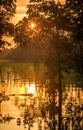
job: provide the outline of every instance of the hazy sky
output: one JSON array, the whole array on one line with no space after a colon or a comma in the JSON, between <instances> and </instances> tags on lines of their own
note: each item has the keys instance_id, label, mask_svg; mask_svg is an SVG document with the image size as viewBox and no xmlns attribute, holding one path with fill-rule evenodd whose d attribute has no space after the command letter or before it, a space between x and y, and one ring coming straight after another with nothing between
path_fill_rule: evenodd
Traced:
<instances>
[{"instance_id":1,"label":"hazy sky","mask_svg":"<svg viewBox=\"0 0 83 130\"><path fill-rule=\"evenodd\" d=\"M23 18L26 14L27 8L26 7L28 3L28 0L17 0L17 7L16 12L17 12L15 16L16 17L12 19L13 23L16 23ZM66 0L60 0L60 1L64 2ZM57 0L55 0L57 1L59 0Z\"/></svg>"},{"instance_id":2,"label":"hazy sky","mask_svg":"<svg viewBox=\"0 0 83 130\"><path fill-rule=\"evenodd\" d=\"M26 9L27 11L26 7L28 3L28 0L17 0L17 6L16 11L15 18L12 19L13 23L16 23L23 18L26 14Z\"/></svg>"}]
</instances>

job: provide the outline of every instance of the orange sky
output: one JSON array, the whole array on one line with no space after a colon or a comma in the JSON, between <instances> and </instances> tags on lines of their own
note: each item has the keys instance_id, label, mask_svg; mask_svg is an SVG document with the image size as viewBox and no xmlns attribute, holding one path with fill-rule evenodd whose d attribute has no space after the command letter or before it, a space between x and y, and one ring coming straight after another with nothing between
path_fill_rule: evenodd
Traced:
<instances>
[{"instance_id":1,"label":"orange sky","mask_svg":"<svg viewBox=\"0 0 83 130\"><path fill-rule=\"evenodd\" d=\"M20 20L26 15L26 11L27 11L26 7L28 3L28 0L17 0L17 6L16 11L15 18L12 19L13 23L15 24Z\"/></svg>"},{"instance_id":2,"label":"orange sky","mask_svg":"<svg viewBox=\"0 0 83 130\"><path fill-rule=\"evenodd\" d=\"M17 0L17 7L15 16L12 20L13 23L15 24L20 20L26 15L27 8L26 7L28 3L28 0ZM60 1L64 2L66 0L60 0ZM55 0L57 1L59 0L57 0Z\"/></svg>"}]
</instances>

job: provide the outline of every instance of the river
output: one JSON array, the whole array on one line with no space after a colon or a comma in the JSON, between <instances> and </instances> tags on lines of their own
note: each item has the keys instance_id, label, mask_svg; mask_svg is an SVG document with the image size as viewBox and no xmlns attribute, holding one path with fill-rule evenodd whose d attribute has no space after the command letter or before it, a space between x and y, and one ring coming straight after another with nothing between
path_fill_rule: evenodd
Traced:
<instances>
[{"instance_id":1,"label":"river","mask_svg":"<svg viewBox=\"0 0 83 130\"><path fill-rule=\"evenodd\" d=\"M52 118L53 120L54 111L55 111L55 129L57 130L58 128L58 102L59 94L58 96L58 91L56 88L55 97L55 104L52 104L52 96L47 90L47 84L49 81L45 79L45 74L47 71L46 65L43 63L1 63L0 66L0 130L5 130L9 129L16 130L20 129L21 130L27 129L28 130L52 130L53 125ZM79 86L75 84L67 84L63 87L62 96L63 94L62 109L62 129L65 130L68 128L68 130L76 130L76 126L82 130L83 126L83 87ZM79 117L80 123L76 118ZM55 107L55 110L52 109ZM73 124L74 121L74 126Z\"/></svg>"}]
</instances>

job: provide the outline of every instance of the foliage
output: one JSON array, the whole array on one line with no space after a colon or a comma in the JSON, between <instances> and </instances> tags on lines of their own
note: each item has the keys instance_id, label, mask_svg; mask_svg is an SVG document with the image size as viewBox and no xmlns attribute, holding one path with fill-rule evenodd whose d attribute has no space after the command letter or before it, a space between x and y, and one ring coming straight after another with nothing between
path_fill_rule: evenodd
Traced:
<instances>
[{"instance_id":1,"label":"foliage","mask_svg":"<svg viewBox=\"0 0 83 130\"><path fill-rule=\"evenodd\" d=\"M83 17L82 19L83 15L83 2L78 0L73 0L75 1L71 0L66 0L66 4L65 8L67 12L67 18L68 18L70 22L70 26L73 33L73 37L75 41L79 41L77 42L83 41Z\"/></svg>"},{"instance_id":2,"label":"foliage","mask_svg":"<svg viewBox=\"0 0 83 130\"><path fill-rule=\"evenodd\" d=\"M63 124L64 127L67 126L67 128L70 123L71 121L72 123L71 128L72 126L73 130L80 129L82 129L82 124L81 126L82 121L82 117L81 112L82 114L82 106L77 104L78 103L74 103L73 98L71 97L68 102L66 106L65 105L66 111L66 116L64 121L64 117L63 119L63 123L65 120L65 124Z\"/></svg>"},{"instance_id":3,"label":"foliage","mask_svg":"<svg viewBox=\"0 0 83 130\"><path fill-rule=\"evenodd\" d=\"M4 36L8 36L13 35L14 31L14 26L10 21L12 17L13 17L15 13L16 5L15 4L16 0L0 0L0 50L6 49L4 48L6 47L11 44L7 42L3 37Z\"/></svg>"},{"instance_id":4,"label":"foliage","mask_svg":"<svg viewBox=\"0 0 83 130\"><path fill-rule=\"evenodd\" d=\"M15 39L14 39L17 44L23 47L30 47L30 46L34 48L40 47L42 49L46 46L50 47L50 52L52 52L48 55L50 56L50 54L52 58L52 54L55 53L54 56L56 60L56 47L58 47L59 51L60 53L61 51L61 58L62 62L68 63L65 60L67 59L68 61L70 55L71 47L72 46L70 42L70 32L67 32L67 24L66 26L67 21L66 17L63 15L65 14L63 6L59 3L56 4L55 2L51 1L44 1L40 0L42 1L38 1L38 4L37 1L30 1L31 3L27 7L27 17L23 18L20 22L19 21L15 28ZM31 28L31 23L33 22L36 26L33 28ZM59 41L57 44L57 39L59 33ZM57 32L57 28L58 30L58 35ZM65 68L64 66L63 68ZM58 43L58 46L57 45ZM52 60L53 62L53 59ZM56 62L57 64L57 61Z\"/></svg>"},{"instance_id":5,"label":"foliage","mask_svg":"<svg viewBox=\"0 0 83 130\"><path fill-rule=\"evenodd\" d=\"M51 94L51 101L53 104L52 110L50 111L54 112L52 115L53 120L55 120L55 116L54 118L55 112L54 113L55 106L55 89L58 88L59 92L59 110L58 110L60 115L59 116L59 125L61 125L61 118L62 100L62 71L68 72L68 70L72 67L76 67L76 62L73 52L74 54L74 50L75 44L72 39L77 38L77 34L79 34L79 30L74 36L74 32L78 29L79 20L78 19L76 16L76 10L71 6L69 7L66 2L66 4L65 6L60 3L61 2L56 3L53 1L45 1L39 0L38 3L34 0L31 0L30 3L27 8L28 8L27 13L28 17L26 18L25 18L16 25L16 36L15 34L16 39L15 39L21 46L27 45L30 43L36 43L36 44L40 43L40 45L43 38L44 43L49 41L50 45L50 51L48 56L47 67L48 67L47 80L49 80L48 84L45 85L48 85L49 93L49 97ZM29 26L31 21L35 22L38 25L34 28L32 30ZM77 19L78 23L78 24L75 24ZM32 44L33 47L35 47L35 44ZM81 37L81 41L82 39L83 37ZM61 126L58 127L61 128ZM73 61L74 58L74 63ZM74 27L73 25L74 23ZM46 41L45 39L46 37Z\"/></svg>"},{"instance_id":6,"label":"foliage","mask_svg":"<svg viewBox=\"0 0 83 130\"><path fill-rule=\"evenodd\" d=\"M83 63L83 59L82 61L83 57L83 52L82 54L83 50L83 2L78 0L73 0L75 1L71 0L66 0L66 2L65 9L67 13L65 14L69 22L68 25L72 34L72 38L74 43L74 48L73 52L75 68L77 69L76 71L82 75L83 75L83 68L82 70Z\"/></svg>"},{"instance_id":7,"label":"foliage","mask_svg":"<svg viewBox=\"0 0 83 130\"><path fill-rule=\"evenodd\" d=\"M0 93L0 102L1 104L3 100L4 101L9 100L9 97L3 93Z\"/></svg>"},{"instance_id":8,"label":"foliage","mask_svg":"<svg viewBox=\"0 0 83 130\"><path fill-rule=\"evenodd\" d=\"M49 45L50 40L48 35L43 31L42 32L44 24L47 24L47 22L43 19L42 18L37 16L38 17L33 17L32 19L28 17L29 18L25 17L19 22L18 23L15 27L15 37L14 39L16 43L22 47L33 48L41 48L41 49L46 46L50 46ZM32 29L31 24L35 23L33 24L35 24L35 27L33 28ZM47 43L45 46L46 41Z\"/></svg>"}]
</instances>

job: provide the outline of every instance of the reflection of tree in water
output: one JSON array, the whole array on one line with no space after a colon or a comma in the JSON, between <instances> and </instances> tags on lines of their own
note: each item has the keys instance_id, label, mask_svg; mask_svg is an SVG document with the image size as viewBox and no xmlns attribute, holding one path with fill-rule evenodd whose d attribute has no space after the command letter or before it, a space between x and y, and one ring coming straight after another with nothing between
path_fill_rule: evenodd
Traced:
<instances>
[{"instance_id":1,"label":"reflection of tree in water","mask_svg":"<svg viewBox=\"0 0 83 130\"><path fill-rule=\"evenodd\" d=\"M23 123L24 127L28 127L29 130L30 130L31 127L33 127L34 123L37 122L38 128L38 130L43 130L41 129L47 130L45 129L50 130L54 130L54 126L55 128L55 130L57 130L58 126L58 107L56 105L54 106L53 102L51 102L48 104L47 104L43 102L38 108L34 108L34 106L27 107L26 111L24 111L23 119ZM71 130L69 129L76 130L82 130L83 124L82 125L83 121L83 116L81 115L83 110L83 106L77 105L79 104L74 104L74 102L72 102L71 98L66 105L65 108L66 106L66 115L64 116L62 116L62 130ZM53 111L53 107L55 107L54 110L56 111Z\"/></svg>"},{"instance_id":2,"label":"reflection of tree in water","mask_svg":"<svg viewBox=\"0 0 83 130\"><path fill-rule=\"evenodd\" d=\"M1 94L0 92L0 115L1 113L1 103L4 101L8 101L9 99L10 98L6 95L5 94L3 91Z\"/></svg>"},{"instance_id":3,"label":"reflection of tree in water","mask_svg":"<svg viewBox=\"0 0 83 130\"><path fill-rule=\"evenodd\" d=\"M34 99L33 103L30 104L26 106L26 102L25 105L22 105L18 108L22 110L23 108L24 110L25 111L21 114L22 118L23 121L21 123L21 118L18 118L17 121L17 125L19 125L23 124L25 128L27 126L29 130L32 126L33 128L34 123L36 122L38 126L38 130L46 129L51 130L53 130L55 125L55 128L58 124L56 123L58 123L57 118L58 112L58 108L53 98L54 97L50 97L48 101L48 98L46 102L46 99L44 99L38 95L38 99L37 100L38 100L38 104L36 105L36 99ZM32 97L31 100L33 100ZM56 117L55 115L56 113Z\"/></svg>"},{"instance_id":4,"label":"reflection of tree in water","mask_svg":"<svg viewBox=\"0 0 83 130\"><path fill-rule=\"evenodd\" d=\"M72 100L72 98L70 98L70 99L67 103L65 107L64 105L66 112L64 116L62 113L62 130L82 130L83 128L83 105L79 105ZM53 110L54 104L52 104L53 102L51 103L50 104L45 107L47 108L43 107L43 108L41 112L42 112L42 118L44 118L47 125L48 126L47 129L51 130L55 130L53 129L57 130L58 128L58 108L55 104L55 108L54 111L55 109L54 113Z\"/></svg>"},{"instance_id":5,"label":"reflection of tree in water","mask_svg":"<svg viewBox=\"0 0 83 130\"><path fill-rule=\"evenodd\" d=\"M23 109L23 113L22 113L21 117L17 118L17 125L24 125L24 128L28 128L28 130L32 130L31 129L34 125L35 122L37 122L38 128L38 130L54 130L54 126L52 125L55 125L55 130L57 130L58 124L58 119L57 121L58 113L58 108L55 101L55 104L54 104L51 96L51 100L50 98L48 103L48 100L47 102L41 101L41 105L40 103L38 107L34 107L36 106L33 104L28 105L30 106L24 106L20 109ZM65 107L66 114L63 116L62 117L62 130L82 130L83 126L83 114L82 116L83 110L83 105L79 105L74 101L72 97L71 97L66 104ZM0 117L0 123L5 123L9 122L8 123L14 119L14 118L8 115L4 116L4 118L1 114Z\"/></svg>"},{"instance_id":6,"label":"reflection of tree in water","mask_svg":"<svg viewBox=\"0 0 83 130\"><path fill-rule=\"evenodd\" d=\"M27 130L30 130L34 125L36 121L38 128L38 130L57 130L58 128L58 116L59 112L58 103L58 92L57 88L54 89L55 82L50 84L46 82L46 84L44 84L44 82L41 77L40 77L36 75L36 77L30 79L36 79L37 77L37 81L39 84L38 80L38 79L42 80L42 84L41 82L38 87L37 92L38 94L36 98L34 97L33 99L31 98L30 104L26 104L26 108L25 105L25 99L23 104L23 102L22 101L20 105L18 102L19 102L19 98L18 97L14 97L15 101L15 105L23 112L20 117L17 118L17 125L25 125L23 126L29 129ZM66 93L64 94L63 95L63 99L62 103L63 107L62 111L63 112L65 108L65 114L62 113L62 126L62 130L82 130L83 126L83 106L80 105L75 103L75 101L73 101L73 98L68 99L67 97L68 97ZM21 79L20 74L18 73L14 73L17 72L13 68L14 71L8 71L12 69L7 69L7 68L4 71L3 73L4 79L6 79L7 76L7 80L5 80L5 82L6 83L13 88L19 85L19 80L17 80L18 78ZM0 116L0 122L2 123L6 122L11 121L12 116L10 118L7 116L3 118L3 116ZM25 70L23 74L22 75L21 68L19 69L21 70L17 69L21 74L23 78L27 79L27 75L29 75L28 78L31 74L32 77L32 71L30 75L27 73L31 72L27 69L25 69L29 71L27 72L26 70L26 76L25 74ZM0 96L0 100L2 101L4 99L2 93ZM45 91L45 93L43 96L43 92ZM74 98L77 100L77 97ZM5 72L5 75L4 76L4 72ZM6 72L10 72L8 73L7 74ZM21 86L19 87L22 87L22 83ZM57 86L56 84L55 88ZM3 76L2 79L3 81ZM38 101L38 105L37 103Z\"/></svg>"},{"instance_id":7,"label":"reflection of tree in water","mask_svg":"<svg viewBox=\"0 0 83 130\"><path fill-rule=\"evenodd\" d=\"M83 113L82 115L83 111L83 104L81 105L79 105L73 101L72 96L68 102L65 107L66 107L66 114L64 118L63 116L62 122L62 126L63 130L66 129L78 130L82 130L83 126Z\"/></svg>"},{"instance_id":8,"label":"reflection of tree in water","mask_svg":"<svg viewBox=\"0 0 83 130\"><path fill-rule=\"evenodd\" d=\"M57 93L56 91L55 97L55 99L53 95L48 96L48 93L47 95L44 99L39 97L36 99L34 99L38 97L31 98L33 97L27 97L25 96L26 99L29 98L31 99L30 104L25 103L26 100L24 100L24 104L20 104L20 107L18 107L19 105L17 100L15 97L16 103L15 105L21 110L22 110L21 117L18 117L17 120L17 125L24 125L24 128L28 128L28 130L30 130L32 129L36 121L38 128L38 130L57 130L58 128L58 112L57 98ZM65 114L63 115L62 113L62 130L82 130L83 126L83 105L79 105L73 98L74 97L69 97L71 98L67 99L67 95L66 94L65 97L63 99L63 105L65 109ZM8 123L14 119L14 118L8 115L4 116L0 115L0 123ZM0 99L4 99L0 101L2 101L7 99L8 101L8 96L1 94L1 98ZM36 106L36 100L38 100L38 104Z\"/></svg>"},{"instance_id":9,"label":"reflection of tree in water","mask_svg":"<svg viewBox=\"0 0 83 130\"><path fill-rule=\"evenodd\" d=\"M28 127L28 130L30 130L31 127L33 127L33 123L34 123L35 116L33 111L31 111L31 108L29 111L28 106L26 110L25 109L22 119L23 117L23 121L21 122L21 118L17 118L17 125L21 125L21 123L24 125L24 128Z\"/></svg>"},{"instance_id":10,"label":"reflection of tree in water","mask_svg":"<svg viewBox=\"0 0 83 130\"><path fill-rule=\"evenodd\" d=\"M10 121L11 123L12 119L16 119L8 114L4 116L1 114L0 115L0 123L8 123L8 125Z\"/></svg>"},{"instance_id":11,"label":"reflection of tree in water","mask_svg":"<svg viewBox=\"0 0 83 130\"><path fill-rule=\"evenodd\" d=\"M8 114L7 113L4 117L1 113L2 113L1 109L1 105L3 101L8 101L9 100L9 96L7 95L3 92L1 93L0 94L0 123L7 123L5 122L9 123L13 118L14 120L14 117L12 117Z\"/></svg>"},{"instance_id":12,"label":"reflection of tree in water","mask_svg":"<svg viewBox=\"0 0 83 130\"><path fill-rule=\"evenodd\" d=\"M26 128L27 126L28 130L30 130L32 128L35 122L39 116L38 117L38 113L37 110L33 107L35 106L31 105L29 106L25 106L25 108L23 107L24 110L23 113L22 113L20 118L17 118L17 125L22 125L20 124L24 125L24 128Z\"/></svg>"}]
</instances>

